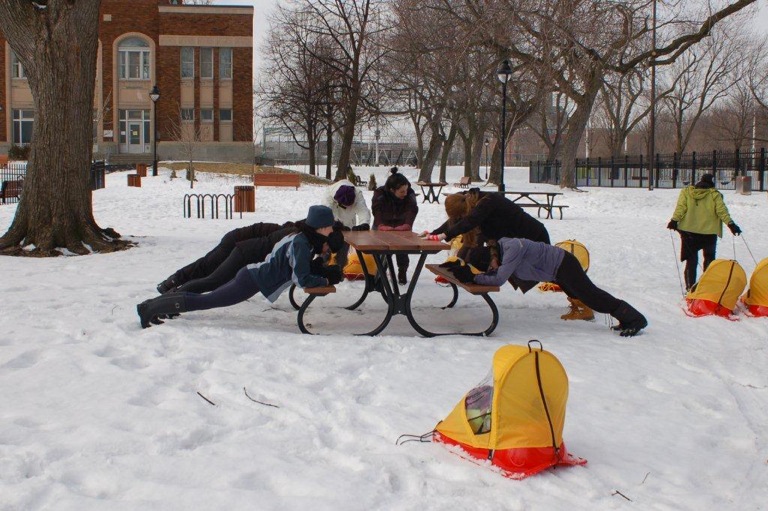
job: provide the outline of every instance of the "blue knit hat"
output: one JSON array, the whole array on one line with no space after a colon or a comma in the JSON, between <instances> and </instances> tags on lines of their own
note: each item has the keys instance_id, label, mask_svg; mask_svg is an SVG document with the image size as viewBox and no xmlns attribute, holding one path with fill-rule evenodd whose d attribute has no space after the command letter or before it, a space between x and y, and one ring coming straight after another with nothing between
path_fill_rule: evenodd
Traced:
<instances>
[{"instance_id":1,"label":"blue knit hat","mask_svg":"<svg viewBox=\"0 0 768 511\"><path fill-rule=\"evenodd\" d=\"M305 224L314 229L318 229L332 226L334 223L334 218L332 210L329 207L320 205L314 205L309 208Z\"/></svg>"}]
</instances>

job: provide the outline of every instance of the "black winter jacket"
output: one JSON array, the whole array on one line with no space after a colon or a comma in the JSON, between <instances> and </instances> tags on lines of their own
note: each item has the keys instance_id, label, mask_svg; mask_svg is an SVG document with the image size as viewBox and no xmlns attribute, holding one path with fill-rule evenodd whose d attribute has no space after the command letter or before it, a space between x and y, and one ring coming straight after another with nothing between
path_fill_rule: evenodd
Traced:
<instances>
[{"instance_id":1,"label":"black winter jacket","mask_svg":"<svg viewBox=\"0 0 768 511\"><path fill-rule=\"evenodd\" d=\"M396 227L407 223L413 230L413 225L419 209L416 200L415 192L409 186L408 193L404 199L399 199L383 186L375 189L372 201L373 223L373 229L377 229L381 225L392 227Z\"/></svg>"},{"instance_id":2,"label":"black winter jacket","mask_svg":"<svg viewBox=\"0 0 768 511\"><path fill-rule=\"evenodd\" d=\"M447 241L478 226L482 234L489 239L498 240L505 237L510 238L522 238L551 244L548 232L542 223L528 214L519 206L497 192L479 192L480 199L471 212L459 222L450 227L448 221L431 233L436 234L445 233Z\"/></svg>"}]
</instances>

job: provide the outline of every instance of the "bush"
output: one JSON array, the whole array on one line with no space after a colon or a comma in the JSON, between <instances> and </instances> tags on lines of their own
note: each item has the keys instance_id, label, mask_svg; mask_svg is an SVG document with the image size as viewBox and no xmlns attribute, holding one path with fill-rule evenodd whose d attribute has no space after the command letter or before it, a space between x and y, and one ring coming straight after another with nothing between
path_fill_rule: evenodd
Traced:
<instances>
[{"instance_id":1,"label":"bush","mask_svg":"<svg viewBox=\"0 0 768 511\"><path fill-rule=\"evenodd\" d=\"M347 171L347 174L346 179L348 179L351 183L356 184L357 180L356 175L350 166Z\"/></svg>"},{"instance_id":2,"label":"bush","mask_svg":"<svg viewBox=\"0 0 768 511\"><path fill-rule=\"evenodd\" d=\"M24 146L12 145L8 152L8 156L9 160L19 160L24 161L28 160L31 148L32 147L28 145Z\"/></svg>"},{"instance_id":3,"label":"bush","mask_svg":"<svg viewBox=\"0 0 768 511\"><path fill-rule=\"evenodd\" d=\"M370 191L374 191L377 187L375 176L374 174L370 174L368 185L368 190Z\"/></svg>"}]
</instances>

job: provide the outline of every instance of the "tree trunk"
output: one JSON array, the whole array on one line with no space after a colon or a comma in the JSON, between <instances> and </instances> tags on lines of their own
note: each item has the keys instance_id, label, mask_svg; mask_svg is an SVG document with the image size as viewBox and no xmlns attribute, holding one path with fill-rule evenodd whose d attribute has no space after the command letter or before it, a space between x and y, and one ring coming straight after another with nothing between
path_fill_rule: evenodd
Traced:
<instances>
[{"instance_id":1,"label":"tree trunk","mask_svg":"<svg viewBox=\"0 0 768 511\"><path fill-rule=\"evenodd\" d=\"M118 240L119 234L110 229L100 229L93 217L90 172L92 144L92 124L100 0L82 0L77 2L50 0L45 8L38 8L31 2L0 0L0 27L25 68L35 107L35 118L31 153L28 163L23 195L10 228L0 240L0 249L4 254L45 256L60 255L62 247L75 254L118 250L130 246L129 242ZM31 251L21 250L34 245Z\"/></svg>"},{"instance_id":2,"label":"tree trunk","mask_svg":"<svg viewBox=\"0 0 768 511\"><path fill-rule=\"evenodd\" d=\"M432 136L426 153L423 159L418 163L420 164L419 181L431 181L431 177L434 165L438 158L442 144L442 140L439 134L439 128L432 124Z\"/></svg>"},{"instance_id":3,"label":"tree trunk","mask_svg":"<svg viewBox=\"0 0 768 511\"><path fill-rule=\"evenodd\" d=\"M333 145L333 131L331 123L331 119L329 119L328 124L326 131L326 179L330 180L332 176Z\"/></svg>"}]
</instances>

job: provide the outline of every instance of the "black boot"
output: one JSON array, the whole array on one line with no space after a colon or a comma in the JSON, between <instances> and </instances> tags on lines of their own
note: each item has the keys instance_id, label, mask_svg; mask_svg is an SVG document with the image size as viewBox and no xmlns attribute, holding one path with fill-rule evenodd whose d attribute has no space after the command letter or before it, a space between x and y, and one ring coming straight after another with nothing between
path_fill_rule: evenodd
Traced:
<instances>
[{"instance_id":1,"label":"black boot","mask_svg":"<svg viewBox=\"0 0 768 511\"><path fill-rule=\"evenodd\" d=\"M145 301L137 305L137 312L140 318L142 328L147 328L154 324L163 324L158 316L177 315L182 312L186 312L185 293L169 293L159 297Z\"/></svg>"},{"instance_id":2,"label":"black boot","mask_svg":"<svg viewBox=\"0 0 768 511\"><path fill-rule=\"evenodd\" d=\"M402 285L408 284L406 272L407 272L407 267L399 267L398 270L398 283Z\"/></svg>"},{"instance_id":3,"label":"black boot","mask_svg":"<svg viewBox=\"0 0 768 511\"><path fill-rule=\"evenodd\" d=\"M610 314L619 321L619 324L611 328L620 331L620 336L629 337L637 335L642 329L646 327L648 323L646 319L641 313L622 300L617 308Z\"/></svg>"},{"instance_id":4,"label":"black boot","mask_svg":"<svg viewBox=\"0 0 768 511\"><path fill-rule=\"evenodd\" d=\"M175 273L169 277L165 280L157 285L156 289L160 294L164 294L169 292L173 290L181 284L176 277Z\"/></svg>"}]
</instances>

